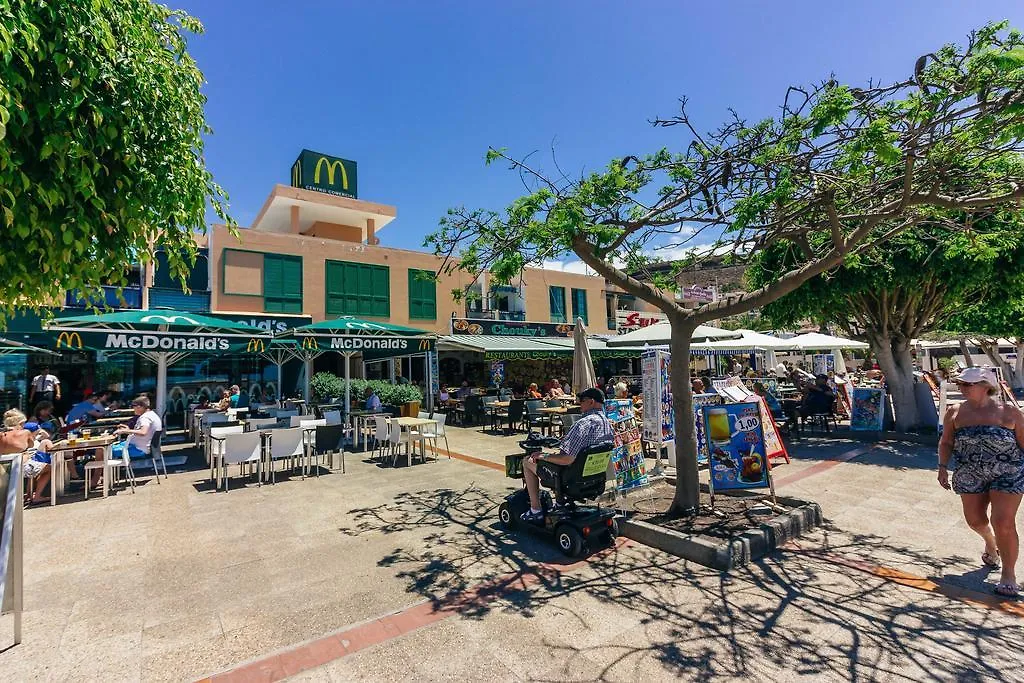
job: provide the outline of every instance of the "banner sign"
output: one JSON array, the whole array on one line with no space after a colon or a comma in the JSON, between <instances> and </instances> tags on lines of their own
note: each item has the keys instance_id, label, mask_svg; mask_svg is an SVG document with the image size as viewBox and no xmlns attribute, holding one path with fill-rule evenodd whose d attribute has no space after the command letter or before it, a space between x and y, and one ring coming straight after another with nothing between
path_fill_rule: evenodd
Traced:
<instances>
[{"instance_id":1,"label":"banner sign","mask_svg":"<svg viewBox=\"0 0 1024 683\"><path fill-rule=\"evenodd\" d=\"M884 390L880 388L862 387L854 387L853 392L853 404L851 410L850 426L851 430L870 431L879 431L883 430L884 410Z\"/></svg>"},{"instance_id":2,"label":"banner sign","mask_svg":"<svg viewBox=\"0 0 1024 683\"><path fill-rule=\"evenodd\" d=\"M826 354L816 354L812 355L812 367L815 375L835 373L835 356L831 353Z\"/></svg>"},{"instance_id":3,"label":"banner sign","mask_svg":"<svg viewBox=\"0 0 1024 683\"><path fill-rule=\"evenodd\" d=\"M493 361L490 365L490 385L494 387L503 387L505 380L505 366L503 361Z\"/></svg>"},{"instance_id":4,"label":"banner sign","mask_svg":"<svg viewBox=\"0 0 1024 683\"><path fill-rule=\"evenodd\" d=\"M718 490L764 488L770 487L769 472L766 458L759 402L746 402L716 406L703 406L702 411L706 443L711 457L711 481L713 488Z\"/></svg>"},{"instance_id":5,"label":"banner sign","mask_svg":"<svg viewBox=\"0 0 1024 683\"><path fill-rule=\"evenodd\" d=\"M697 285L693 285L682 288L682 297L687 300L705 303L709 303L716 300L716 292L714 287L702 287Z\"/></svg>"},{"instance_id":6,"label":"banner sign","mask_svg":"<svg viewBox=\"0 0 1024 683\"><path fill-rule=\"evenodd\" d=\"M256 337L215 335L192 333L150 332L121 331L115 332L83 332L50 330L55 336L55 349L80 350L87 348L108 351L198 352L219 353L229 351L234 344L245 343L255 351L259 343L265 344L270 341Z\"/></svg>"},{"instance_id":7,"label":"banner sign","mask_svg":"<svg viewBox=\"0 0 1024 683\"><path fill-rule=\"evenodd\" d=\"M486 335L535 338L552 337L571 337L574 329L574 324L564 324L498 320L459 318L452 318L452 335Z\"/></svg>"},{"instance_id":8,"label":"banner sign","mask_svg":"<svg viewBox=\"0 0 1024 683\"><path fill-rule=\"evenodd\" d=\"M604 401L605 415L611 423L615 435L614 448L612 453L617 489L623 492L648 484L649 480L645 470L645 461L641 441L641 436L632 401L628 399L614 399Z\"/></svg>"},{"instance_id":9,"label":"banner sign","mask_svg":"<svg viewBox=\"0 0 1024 683\"><path fill-rule=\"evenodd\" d=\"M558 349L546 350L514 351L508 350L493 350L484 352L484 361L510 360L540 360L563 359L571 357L573 354L572 348L562 350Z\"/></svg>"},{"instance_id":10,"label":"banner sign","mask_svg":"<svg viewBox=\"0 0 1024 683\"><path fill-rule=\"evenodd\" d=\"M721 405L723 402L722 398L716 393L704 393L692 395L695 429L695 433L698 451L698 464L707 464L709 459L710 452L707 444L702 413L704 407Z\"/></svg>"},{"instance_id":11,"label":"banner sign","mask_svg":"<svg viewBox=\"0 0 1024 683\"><path fill-rule=\"evenodd\" d=\"M208 317L244 323L264 330L272 334L277 334L296 327L312 324L313 320L312 316L280 316L256 314L237 314L203 313Z\"/></svg>"},{"instance_id":12,"label":"banner sign","mask_svg":"<svg viewBox=\"0 0 1024 683\"><path fill-rule=\"evenodd\" d=\"M660 312L616 311L615 317L616 321L616 329L618 334L623 334L667 320L667 314Z\"/></svg>"},{"instance_id":13,"label":"banner sign","mask_svg":"<svg viewBox=\"0 0 1024 683\"><path fill-rule=\"evenodd\" d=\"M343 335L327 337L297 334L295 338L303 350L365 352L368 357L377 351L377 357L386 357L400 355L414 355L435 350L436 340L430 337L370 336Z\"/></svg>"},{"instance_id":14,"label":"banner sign","mask_svg":"<svg viewBox=\"0 0 1024 683\"><path fill-rule=\"evenodd\" d=\"M357 162L303 149L291 168L291 186L303 189L312 190L342 197L357 198Z\"/></svg>"}]
</instances>

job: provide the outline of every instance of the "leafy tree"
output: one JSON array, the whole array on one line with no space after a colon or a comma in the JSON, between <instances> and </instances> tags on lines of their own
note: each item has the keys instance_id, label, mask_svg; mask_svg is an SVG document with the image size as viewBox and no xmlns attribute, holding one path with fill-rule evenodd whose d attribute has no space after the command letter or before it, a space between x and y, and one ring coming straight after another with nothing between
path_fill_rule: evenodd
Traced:
<instances>
[{"instance_id":1,"label":"leafy tree","mask_svg":"<svg viewBox=\"0 0 1024 683\"><path fill-rule=\"evenodd\" d=\"M712 133L700 133L687 117L685 99L679 115L655 124L684 131L683 151L616 158L604 170L574 178L548 173L499 149L488 151L487 162L505 160L531 184L531 192L513 201L503 212L452 208L427 241L445 260L442 270L461 269L475 275L489 269L492 279L507 283L526 267L572 252L610 283L662 309L673 328L671 350L675 359L689 358L691 337L696 325L765 306L885 235L892 236L927 219L936 209L957 209L969 214L1020 201L1024 194L1024 176L1013 165L997 171L991 160L1019 151L1024 137L1024 42L1020 33L992 24L970 35L966 47L946 46L919 59L908 78L895 83L847 87L832 79L811 88L789 88L778 117L750 123L735 115ZM761 287L688 310L664 293L657 279L649 283L629 274L644 271L652 247L697 247L679 268L725 254L727 263L745 263L766 247L785 242L800 250L802 262ZM679 468L673 510L692 513L700 502L688 362L675 362L672 377Z\"/></svg>"},{"instance_id":2,"label":"leafy tree","mask_svg":"<svg viewBox=\"0 0 1024 683\"><path fill-rule=\"evenodd\" d=\"M223 202L225 196L203 164L203 135L209 133L204 116L203 76L186 50L186 34L202 32L202 24L188 15L145 0L106 0L99 2L72 0L27 0L0 4L0 271L0 320L19 306L38 306L62 300L66 289L94 295L102 283L125 285L125 264L137 259L149 260L156 245L166 247L170 269L183 281L197 253L192 231L204 229L207 204L228 223Z\"/></svg>"},{"instance_id":3,"label":"leafy tree","mask_svg":"<svg viewBox=\"0 0 1024 683\"><path fill-rule=\"evenodd\" d=\"M1007 211L971 224L963 219L920 224L887 239L881 239L871 248L850 255L841 266L809 279L802 287L764 307L763 313L777 325L786 326L808 317L838 326L848 335L866 340L884 373L892 397L897 429L906 431L922 423L915 398L911 340L946 325L952 314L983 299L987 301L994 282L1018 283L1017 296L1024 297L1024 278L1015 276L1024 266L1024 224L1018 211ZM772 280L778 272L785 272L801 262L801 256L782 242L764 249L748 272L749 283L755 287Z\"/></svg>"}]
</instances>

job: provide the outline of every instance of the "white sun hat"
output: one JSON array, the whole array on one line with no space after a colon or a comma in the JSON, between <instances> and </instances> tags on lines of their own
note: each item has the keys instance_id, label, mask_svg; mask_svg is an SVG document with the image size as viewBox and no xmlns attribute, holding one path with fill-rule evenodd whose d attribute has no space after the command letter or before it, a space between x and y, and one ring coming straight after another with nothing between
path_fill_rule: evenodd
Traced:
<instances>
[{"instance_id":1,"label":"white sun hat","mask_svg":"<svg viewBox=\"0 0 1024 683\"><path fill-rule=\"evenodd\" d=\"M998 381L995 373L993 369L974 366L963 369L958 375L953 378L955 382L960 383L972 384L974 383L983 382L993 387L998 387Z\"/></svg>"}]
</instances>

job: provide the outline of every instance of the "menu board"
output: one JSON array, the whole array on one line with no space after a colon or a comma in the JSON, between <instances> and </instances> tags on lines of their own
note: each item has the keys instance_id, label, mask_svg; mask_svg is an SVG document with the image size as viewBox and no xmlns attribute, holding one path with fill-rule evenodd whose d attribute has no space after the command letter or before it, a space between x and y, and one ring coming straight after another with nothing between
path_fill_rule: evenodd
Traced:
<instances>
[{"instance_id":1,"label":"menu board","mask_svg":"<svg viewBox=\"0 0 1024 683\"><path fill-rule=\"evenodd\" d=\"M853 398L851 410L850 425L851 430L868 431L879 431L883 430L884 412L884 390L880 388L862 387L854 387L853 392Z\"/></svg>"},{"instance_id":2,"label":"menu board","mask_svg":"<svg viewBox=\"0 0 1024 683\"><path fill-rule=\"evenodd\" d=\"M642 385L644 398L643 417L643 428L644 438L657 445L674 440L674 418L670 379L670 353L659 350L647 350L641 354Z\"/></svg>"},{"instance_id":3,"label":"menu board","mask_svg":"<svg viewBox=\"0 0 1024 683\"><path fill-rule=\"evenodd\" d=\"M616 487L621 493L648 484L648 477L645 470L645 461L641 441L640 431L632 401L628 399L614 399L605 401L604 407L606 416L612 424L615 437L612 459L616 480Z\"/></svg>"},{"instance_id":4,"label":"menu board","mask_svg":"<svg viewBox=\"0 0 1024 683\"><path fill-rule=\"evenodd\" d=\"M771 486L760 412L759 402L746 402L702 407L705 437L711 460L711 487L718 490L766 488Z\"/></svg>"},{"instance_id":5,"label":"menu board","mask_svg":"<svg viewBox=\"0 0 1024 683\"><path fill-rule=\"evenodd\" d=\"M812 367L815 375L833 373L835 372L835 356L831 353L825 354L816 354L812 355Z\"/></svg>"}]
</instances>

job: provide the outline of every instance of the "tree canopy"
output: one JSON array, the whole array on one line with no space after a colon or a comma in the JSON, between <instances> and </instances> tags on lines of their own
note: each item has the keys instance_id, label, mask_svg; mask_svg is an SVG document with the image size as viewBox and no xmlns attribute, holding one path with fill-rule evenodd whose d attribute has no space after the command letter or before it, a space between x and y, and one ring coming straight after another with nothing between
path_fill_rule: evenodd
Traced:
<instances>
[{"instance_id":1,"label":"tree canopy","mask_svg":"<svg viewBox=\"0 0 1024 683\"><path fill-rule=\"evenodd\" d=\"M126 264L149 257L155 245L166 247L170 269L183 280L196 256L193 231L204 230L207 205L228 223L222 191L205 167L203 136L211 131L205 123L203 77L187 50L186 34L202 32L202 24L185 13L143 0L109 0L102 2L52 0L0 4L0 263L0 318L20 306L39 306L62 300L66 289L94 293L101 283L123 284Z\"/></svg>"},{"instance_id":2,"label":"tree canopy","mask_svg":"<svg viewBox=\"0 0 1024 683\"><path fill-rule=\"evenodd\" d=\"M518 159L498 148L487 151L487 162L505 161L529 183L530 191L501 210L453 208L426 242L447 259L443 269L463 269L475 275L489 269L493 281L511 281L526 267L572 252L612 284L664 310L673 329L672 355L689 355L689 337L698 324L765 306L879 239L888 239L946 209L981 214L1024 199L1024 176L1018 164L1003 161L1017 156L1024 144L1024 38L1004 24L993 24L971 33L965 46L947 45L918 59L905 79L889 84L844 85L832 77L812 87L791 87L783 98L780 116L751 122L733 112L719 128L704 134L691 123L684 99L679 114L654 124L683 133L676 152L666 148L647 155L624 154L599 171L572 178L561 172L546 172L528 158ZM691 249L677 267L685 269L710 256L741 264L779 243L791 245L801 256L800 262L760 287L686 310L654 278L642 278L655 247ZM675 508L693 510L699 495L687 362L675 364L671 383L676 411L678 477Z\"/></svg>"}]
</instances>

